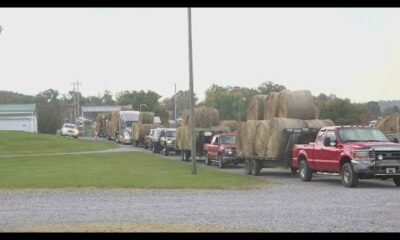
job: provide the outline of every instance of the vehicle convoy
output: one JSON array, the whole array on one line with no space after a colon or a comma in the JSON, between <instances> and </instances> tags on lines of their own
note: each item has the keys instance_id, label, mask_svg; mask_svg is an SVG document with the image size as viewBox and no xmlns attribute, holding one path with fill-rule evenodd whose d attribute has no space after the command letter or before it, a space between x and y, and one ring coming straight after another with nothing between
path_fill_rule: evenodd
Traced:
<instances>
[{"instance_id":1,"label":"vehicle convoy","mask_svg":"<svg viewBox=\"0 0 400 240\"><path fill-rule=\"evenodd\" d=\"M74 138L78 138L80 133L77 126L74 124L68 123L64 123L60 133L61 136L72 136Z\"/></svg>"},{"instance_id":2,"label":"vehicle convoy","mask_svg":"<svg viewBox=\"0 0 400 240\"><path fill-rule=\"evenodd\" d=\"M139 112L137 111L120 111L119 114L119 120L116 134L116 142L122 143L125 144L132 144L132 138L131 133L132 129L132 125L139 121Z\"/></svg>"},{"instance_id":3,"label":"vehicle convoy","mask_svg":"<svg viewBox=\"0 0 400 240\"><path fill-rule=\"evenodd\" d=\"M159 139L159 144L165 156L168 156L170 151L174 151L176 153L175 145L176 141L176 128L165 128L165 129L161 131Z\"/></svg>"},{"instance_id":4,"label":"vehicle convoy","mask_svg":"<svg viewBox=\"0 0 400 240\"><path fill-rule=\"evenodd\" d=\"M240 162L240 158L237 158L236 153L236 133L227 133L225 134L218 134L214 135L210 143L205 143L203 147L204 150L205 162L206 165L210 165L213 161L217 162L220 168L224 168L225 165L230 163L237 164Z\"/></svg>"},{"instance_id":5,"label":"vehicle convoy","mask_svg":"<svg viewBox=\"0 0 400 240\"><path fill-rule=\"evenodd\" d=\"M340 173L342 182L345 187L356 187L358 183L359 179L365 179L374 178L387 179L392 178L396 186L400 186L400 144L391 142L387 138L380 130L376 128L357 126L330 126L321 128L314 143L299 145L295 145L292 152L293 158L292 164L294 168L298 168L303 181L311 181L314 172L319 172Z\"/></svg>"}]
</instances>

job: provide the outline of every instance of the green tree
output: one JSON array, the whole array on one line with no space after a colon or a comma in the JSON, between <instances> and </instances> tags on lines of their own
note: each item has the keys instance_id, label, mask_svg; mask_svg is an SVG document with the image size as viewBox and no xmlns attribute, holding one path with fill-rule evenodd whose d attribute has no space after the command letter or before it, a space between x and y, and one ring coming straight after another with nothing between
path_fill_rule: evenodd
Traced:
<instances>
[{"instance_id":1,"label":"green tree","mask_svg":"<svg viewBox=\"0 0 400 240\"><path fill-rule=\"evenodd\" d=\"M140 106L141 104L145 104L144 108L143 105L141 111L153 112L155 111L158 100L161 96L157 93L153 91L149 90L146 92L143 90L139 91L125 91L118 93L116 99L118 104L121 105L132 105L133 110L140 110Z\"/></svg>"},{"instance_id":2,"label":"green tree","mask_svg":"<svg viewBox=\"0 0 400 240\"><path fill-rule=\"evenodd\" d=\"M260 94L262 94L266 95L271 92L280 92L286 90L286 87L282 85L276 84L270 81L269 81L261 84L260 85L257 89Z\"/></svg>"},{"instance_id":3,"label":"green tree","mask_svg":"<svg viewBox=\"0 0 400 240\"><path fill-rule=\"evenodd\" d=\"M338 125L342 125L361 124L362 121L360 115L360 109L356 105L351 103L349 99L345 99L335 98L337 99L330 100L326 102L321 106L320 113L320 119L331 119L334 123Z\"/></svg>"},{"instance_id":4,"label":"green tree","mask_svg":"<svg viewBox=\"0 0 400 240\"><path fill-rule=\"evenodd\" d=\"M45 133L54 134L60 127L61 118L59 102L58 97L59 94L57 90L52 89L48 89L43 91L36 95L36 100L38 116L38 131L41 133Z\"/></svg>"}]
</instances>

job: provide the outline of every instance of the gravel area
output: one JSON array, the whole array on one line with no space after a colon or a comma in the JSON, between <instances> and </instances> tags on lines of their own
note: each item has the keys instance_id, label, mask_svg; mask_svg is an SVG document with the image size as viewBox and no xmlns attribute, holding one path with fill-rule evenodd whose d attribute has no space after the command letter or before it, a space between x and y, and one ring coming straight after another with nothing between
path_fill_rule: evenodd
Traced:
<instances>
[{"instance_id":1,"label":"gravel area","mask_svg":"<svg viewBox=\"0 0 400 240\"><path fill-rule=\"evenodd\" d=\"M400 219L399 188L395 187L392 181L372 180L360 180L359 187L351 189L343 187L338 176L316 174L310 183L301 182L298 176L292 175L288 169L273 168L262 170L261 176L279 184L269 188L254 190L145 190L123 189L54 189L0 190L0 231L28 231L25 229L47 229L53 225L103 225L134 224L155 226L165 224L206 226L217 226L222 229L258 231L289 232L398 232L400 228L398 223ZM244 175L244 170L239 166L220 170ZM139 151L151 153L146 149L122 146L123 151ZM178 157L171 156L163 158L173 161L180 161ZM209 167L218 169L215 165ZM200 160L199 165L204 165Z\"/></svg>"}]
</instances>

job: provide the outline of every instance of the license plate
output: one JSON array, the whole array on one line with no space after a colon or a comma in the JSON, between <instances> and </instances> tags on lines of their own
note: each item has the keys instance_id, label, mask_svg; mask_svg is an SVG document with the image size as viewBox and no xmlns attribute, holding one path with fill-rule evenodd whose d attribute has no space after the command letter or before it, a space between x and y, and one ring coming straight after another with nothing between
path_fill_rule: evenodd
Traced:
<instances>
[{"instance_id":1,"label":"license plate","mask_svg":"<svg viewBox=\"0 0 400 240\"><path fill-rule=\"evenodd\" d=\"M389 174L395 174L396 172L396 168L386 168L386 173Z\"/></svg>"}]
</instances>

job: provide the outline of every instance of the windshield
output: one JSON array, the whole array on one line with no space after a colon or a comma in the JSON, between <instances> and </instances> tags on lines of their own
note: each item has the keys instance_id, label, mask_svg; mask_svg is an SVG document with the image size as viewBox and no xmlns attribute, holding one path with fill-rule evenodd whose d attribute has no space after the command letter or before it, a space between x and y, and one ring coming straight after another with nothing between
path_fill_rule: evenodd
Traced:
<instances>
[{"instance_id":1,"label":"windshield","mask_svg":"<svg viewBox=\"0 0 400 240\"><path fill-rule=\"evenodd\" d=\"M166 133L166 137L176 137L176 131L167 131Z\"/></svg>"},{"instance_id":2,"label":"windshield","mask_svg":"<svg viewBox=\"0 0 400 240\"><path fill-rule=\"evenodd\" d=\"M65 124L64 127L67 128L76 129L77 128L76 125L70 124Z\"/></svg>"},{"instance_id":3,"label":"windshield","mask_svg":"<svg viewBox=\"0 0 400 240\"><path fill-rule=\"evenodd\" d=\"M389 141L386 137L380 130L376 129L364 129L358 128L360 129L354 128L350 128L348 129L339 129L339 136L342 142L389 142Z\"/></svg>"},{"instance_id":4,"label":"windshield","mask_svg":"<svg viewBox=\"0 0 400 240\"><path fill-rule=\"evenodd\" d=\"M227 135L225 136L221 136L221 144L235 144L236 140L236 136L234 135Z\"/></svg>"},{"instance_id":5,"label":"windshield","mask_svg":"<svg viewBox=\"0 0 400 240\"><path fill-rule=\"evenodd\" d=\"M132 128L133 121L125 121L125 127L130 129L131 128Z\"/></svg>"}]
</instances>

